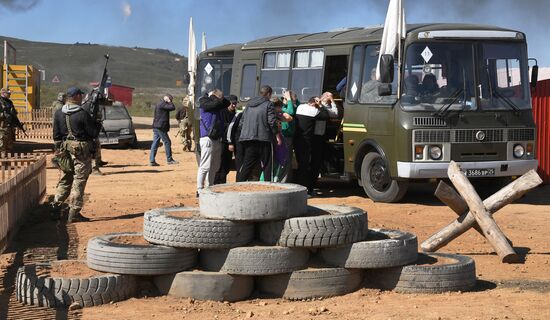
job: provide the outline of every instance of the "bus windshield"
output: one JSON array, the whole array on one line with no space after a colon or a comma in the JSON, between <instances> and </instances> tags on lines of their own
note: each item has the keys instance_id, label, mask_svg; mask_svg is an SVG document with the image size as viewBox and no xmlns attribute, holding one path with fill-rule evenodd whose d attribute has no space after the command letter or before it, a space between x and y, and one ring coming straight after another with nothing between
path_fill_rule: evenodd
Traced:
<instances>
[{"instance_id":1,"label":"bus windshield","mask_svg":"<svg viewBox=\"0 0 550 320\"><path fill-rule=\"evenodd\" d=\"M450 110L477 110L475 93L474 72L474 45L470 43L458 43L419 43L408 46L406 54L401 94L401 100L403 108L410 111L437 111L444 107Z\"/></svg>"},{"instance_id":2,"label":"bus windshield","mask_svg":"<svg viewBox=\"0 0 550 320\"><path fill-rule=\"evenodd\" d=\"M231 95L230 90L233 59L231 58L213 58L209 59L204 59L199 62L197 70L196 87L196 95L197 99L216 88L221 89L225 96Z\"/></svg>"},{"instance_id":3,"label":"bus windshield","mask_svg":"<svg viewBox=\"0 0 550 320\"><path fill-rule=\"evenodd\" d=\"M426 111L451 110L470 111L479 109L486 110L518 110L530 108L530 98L528 72L525 43L490 42L450 43L439 42L437 43L416 43L408 46L405 58L403 80L401 86L401 100L404 110L415 111Z\"/></svg>"},{"instance_id":4,"label":"bus windshield","mask_svg":"<svg viewBox=\"0 0 550 320\"><path fill-rule=\"evenodd\" d=\"M525 45L521 43L511 43L494 42L480 44L479 56L479 60L480 98L481 108L485 110L493 110L530 109L530 96L527 61Z\"/></svg>"}]
</instances>

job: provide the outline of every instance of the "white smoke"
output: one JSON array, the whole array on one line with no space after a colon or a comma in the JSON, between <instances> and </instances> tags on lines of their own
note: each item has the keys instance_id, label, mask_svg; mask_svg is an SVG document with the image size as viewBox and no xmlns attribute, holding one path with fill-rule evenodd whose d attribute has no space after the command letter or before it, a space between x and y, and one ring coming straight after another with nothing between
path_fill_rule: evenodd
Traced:
<instances>
[{"instance_id":1,"label":"white smoke","mask_svg":"<svg viewBox=\"0 0 550 320\"><path fill-rule=\"evenodd\" d=\"M131 16L132 12L132 8L130 4L126 1L123 1L122 4L121 8L123 16L125 21Z\"/></svg>"}]
</instances>

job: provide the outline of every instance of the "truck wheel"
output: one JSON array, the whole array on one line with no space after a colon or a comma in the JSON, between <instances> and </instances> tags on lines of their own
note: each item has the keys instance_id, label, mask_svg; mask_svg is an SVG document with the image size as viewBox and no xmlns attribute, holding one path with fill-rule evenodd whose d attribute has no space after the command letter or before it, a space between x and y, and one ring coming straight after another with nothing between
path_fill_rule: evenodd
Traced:
<instances>
[{"instance_id":1,"label":"truck wheel","mask_svg":"<svg viewBox=\"0 0 550 320\"><path fill-rule=\"evenodd\" d=\"M406 193L408 186L408 181L400 181L392 179L389 172L386 160L379 154L375 152L368 152L363 159L361 169L361 181L364 189L369 198L376 202L383 202L392 203L400 201Z\"/></svg>"}]
</instances>

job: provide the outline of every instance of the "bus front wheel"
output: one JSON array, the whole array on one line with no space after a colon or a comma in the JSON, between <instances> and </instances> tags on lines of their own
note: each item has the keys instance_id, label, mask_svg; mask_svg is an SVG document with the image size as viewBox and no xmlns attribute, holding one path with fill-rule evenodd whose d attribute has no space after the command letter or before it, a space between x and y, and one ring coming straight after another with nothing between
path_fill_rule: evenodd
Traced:
<instances>
[{"instance_id":1,"label":"bus front wheel","mask_svg":"<svg viewBox=\"0 0 550 320\"><path fill-rule=\"evenodd\" d=\"M391 178L386 161L381 155L375 152L368 152L363 159L361 169L361 182L367 196L375 202L383 202L392 203L400 201L406 193L408 186L408 181L399 181Z\"/></svg>"}]
</instances>

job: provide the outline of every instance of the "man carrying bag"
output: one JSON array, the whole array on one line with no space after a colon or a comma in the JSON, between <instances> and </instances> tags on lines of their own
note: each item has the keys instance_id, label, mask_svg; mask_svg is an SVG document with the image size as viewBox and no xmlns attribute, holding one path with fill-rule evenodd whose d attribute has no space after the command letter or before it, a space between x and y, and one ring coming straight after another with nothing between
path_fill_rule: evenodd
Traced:
<instances>
[{"instance_id":1,"label":"man carrying bag","mask_svg":"<svg viewBox=\"0 0 550 320\"><path fill-rule=\"evenodd\" d=\"M94 120L89 113L82 109L81 105L83 92L79 88L73 87L67 91L67 103L61 109L56 111L54 117L53 134L57 152L56 157L57 163L62 171L62 175L58 183L53 205L55 215L60 213L62 203L68 198L69 200L69 208L68 223L89 221L89 219L81 215L81 211L83 204L84 191L87 181L92 169L91 165L94 146L93 141L98 136L101 126L101 124Z\"/></svg>"},{"instance_id":2,"label":"man carrying bag","mask_svg":"<svg viewBox=\"0 0 550 320\"><path fill-rule=\"evenodd\" d=\"M221 116L220 111L228 107L230 103L224 96L222 90L215 89L208 95L203 96L199 99L200 121L200 161L197 176L197 197L203 188L214 184L215 175L220 166L221 160L221 140L224 130L224 124Z\"/></svg>"}]
</instances>

